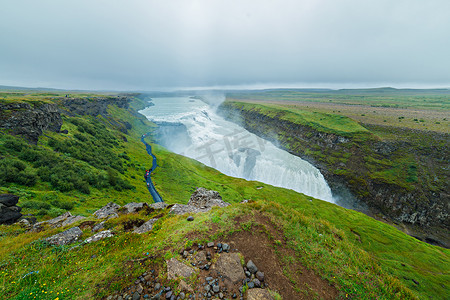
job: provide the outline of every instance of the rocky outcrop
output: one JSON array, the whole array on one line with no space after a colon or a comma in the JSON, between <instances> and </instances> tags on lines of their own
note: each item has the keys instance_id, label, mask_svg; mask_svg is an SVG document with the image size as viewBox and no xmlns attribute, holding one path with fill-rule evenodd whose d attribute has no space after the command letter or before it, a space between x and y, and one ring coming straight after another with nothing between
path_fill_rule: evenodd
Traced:
<instances>
[{"instance_id":1,"label":"rocky outcrop","mask_svg":"<svg viewBox=\"0 0 450 300\"><path fill-rule=\"evenodd\" d=\"M138 203L132 202L123 206L120 211L124 213L136 213L142 210L147 209L149 208L148 204L144 202Z\"/></svg>"},{"instance_id":2,"label":"rocky outcrop","mask_svg":"<svg viewBox=\"0 0 450 300\"><path fill-rule=\"evenodd\" d=\"M124 96L118 96L116 97L106 97L84 98L61 98L60 101L62 105L68 114L73 115L87 115L96 116L100 115L104 117L108 115L107 109L109 105L115 105L121 108L129 108L129 101L128 97Z\"/></svg>"},{"instance_id":3,"label":"rocky outcrop","mask_svg":"<svg viewBox=\"0 0 450 300\"><path fill-rule=\"evenodd\" d=\"M11 224L15 223L18 219L22 217L21 211L21 207L15 205L18 203L19 197L15 195L11 194L0 194L0 224Z\"/></svg>"},{"instance_id":4,"label":"rocky outcrop","mask_svg":"<svg viewBox=\"0 0 450 300\"><path fill-rule=\"evenodd\" d=\"M128 108L130 99L126 96L118 96L116 97L71 98L65 98L55 99L57 104L38 102L38 101L30 103L25 102L7 103L0 103L0 129L4 129L8 130L10 134L22 136L30 142L36 144L39 138L45 130L67 134L67 130L61 131L61 127L63 123L61 113L72 116L79 115L104 116L114 126L125 133L133 126L127 122L122 122L115 120L109 116L107 109L109 105L115 105L121 108Z\"/></svg>"},{"instance_id":5,"label":"rocky outcrop","mask_svg":"<svg viewBox=\"0 0 450 300\"><path fill-rule=\"evenodd\" d=\"M206 189L202 187L199 187L191 196L189 202L188 200L188 205L190 205L199 208L210 208L214 206L223 207L230 205L230 204L223 201L221 196L220 195L217 191L209 190Z\"/></svg>"},{"instance_id":6,"label":"rocky outcrop","mask_svg":"<svg viewBox=\"0 0 450 300\"><path fill-rule=\"evenodd\" d=\"M338 204L348 208L353 208L373 216L382 214L391 221L401 223L408 228L409 233L418 238L443 246L450 247L450 240L448 234L450 227L450 197L448 191L448 169L445 165L445 157L448 157L448 147L440 146L421 146L414 147L405 140L391 141L381 141L375 137L340 134L320 131L312 127L298 124L282 118L276 115L268 116L256 110L243 110L229 102L220 106L220 113L226 118L240 123L248 130L264 138L274 142L281 148L308 161L320 169L335 195L340 195ZM380 173L380 169L370 169L367 159L377 158L375 161L390 160L394 157L402 157L409 154L424 168L433 170L428 174L439 174L444 182L440 188L429 188L430 183L437 178L417 181L412 175L410 181L416 180L417 184L398 184L393 180L374 175L374 171ZM446 145L450 139L449 134L430 133L432 139L438 145ZM413 165L407 172L418 172ZM343 158L342 154L351 155L348 159ZM414 136L416 132L412 132L408 135ZM394 129L388 128L390 132Z\"/></svg>"},{"instance_id":7,"label":"rocky outcrop","mask_svg":"<svg viewBox=\"0 0 450 300\"><path fill-rule=\"evenodd\" d=\"M48 224L53 228L62 227L70 225L85 218L86 217L80 216L73 216L69 211L55 218L49 220L36 223L33 225L34 230L40 230L44 224Z\"/></svg>"},{"instance_id":8,"label":"rocky outcrop","mask_svg":"<svg viewBox=\"0 0 450 300\"><path fill-rule=\"evenodd\" d=\"M105 218L111 218L118 217L118 212L121 207L121 206L115 203L111 202L108 203L108 204L96 211L94 213L95 216L100 219Z\"/></svg>"},{"instance_id":9,"label":"rocky outcrop","mask_svg":"<svg viewBox=\"0 0 450 300\"><path fill-rule=\"evenodd\" d=\"M32 143L36 144L40 135L46 130L49 130L55 132L59 132L63 122L58 106L54 104L42 103L35 103L31 104L27 103L0 103L0 128L9 130L10 133L14 135L20 135L24 137Z\"/></svg>"},{"instance_id":10,"label":"rocky outcrop","mask_svg":"<svg viewBox=\"0 0 450 300\"><path fill-rule=\"evenodd\" d=\"M85 240L84 239L84 243L88 244L89 243L95 242L105 238L111 237L114 235L111 230L105 230L100 232L90 237Z\"/></svg>"},{"instance_id":11,"label":"rocky outcrop","mask_svg":"<svg viewBox=\"0 0 450 300\"><path fill-rule=\"evenodd\" d=\"M153 218L143 224L139 227L134 230L134 232L140 234L145 233L152 230L153 226L153 224L159 219L155 218Z\"/></svg>"},{"instance_id":12,"label":"rocky outcrop","mask_svg":"<svg viewBox=\"0 0 450 300\"><path fill-rule=\"evenodd\" d=\"M188 213L192 213L205 212L210 210L213 206L221 207L225 207L231 204L230 203L224 202L221 197L217 191L210 190L200 187L191 195L187 205L181 204L176 204L170 207L170 213L180 215Z\"/></svg>"},{"instance_id":13,"label":"rocky outcrop","mask_svg":"<svg viewBox=\"0 0 450 300\"><path fill-rule=\"evenodd\" d=\"M45 240L51 244L59 246L66 245L70 244L78 240L79 237L83 234L80 228L78 227L73 227L71 228L66 230L58 234L51 236Z\"/></svg>"}]
</instances>

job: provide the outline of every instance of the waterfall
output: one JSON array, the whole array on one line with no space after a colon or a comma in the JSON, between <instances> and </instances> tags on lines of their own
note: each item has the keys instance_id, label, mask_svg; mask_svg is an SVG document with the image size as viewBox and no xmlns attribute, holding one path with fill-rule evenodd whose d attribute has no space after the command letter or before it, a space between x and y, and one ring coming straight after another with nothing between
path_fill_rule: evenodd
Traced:
<instances>
[{"instance_id":1,"label":"waterfall","mask_svg":"<svg viewBox=\"0 0 450 300\"><path fill-rule=\"evenodd\" d=\"M234 123L227 121L215 113L214 109L200 100L187 97L172 97L170 98L156 98L152 99L154 105L140 111L150 120L160 124L160 130L157 136L158 142L173 152L192 158L218 170L226 175L258 181L276 186L294 190L316 198L334 203L331 191L323 176L318 169L300 158L278 148L270 142L262 139Z\"/></svg>"}]
</instances>

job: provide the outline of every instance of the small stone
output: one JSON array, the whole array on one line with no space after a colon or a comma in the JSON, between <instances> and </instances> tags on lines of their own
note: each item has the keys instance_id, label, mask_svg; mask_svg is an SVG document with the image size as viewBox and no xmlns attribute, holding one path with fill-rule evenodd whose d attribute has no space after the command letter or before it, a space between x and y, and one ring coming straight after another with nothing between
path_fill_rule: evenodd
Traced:
<instances>
[{"instance_id":1,"label":"small stone","mask_svg":"<svg viewBox=\"0 0 450 300\"><path fill-rule=\"evenodd\" d=\"M181 299L185 299L185 294L186 293L182 292L179 294L179 298Z\"/></svg>"},{"instance_id":2,"label":"small stone","mask_svg":"<svg viewBox=\"0 0 450 300\"><path fill-rule=\"evenodd\" d=\"M232 296L233 299L236 299L237 297L236 293L235 292Z\"/></svg>"},{"instance_id":3,"label":"small stone","mask_svg":"<svg viewBox=\"0 0 450 300\"><path fill-rule=\"evenodd\" d=\"M219 298L222 299L223 299L224 296L222 292L219 293Z\"/></svg>"},{"instance_id":4,"label":"small stone","mask_svg":"<svg viewBox=\"0 0 450 300\"><path fill-rule=\"evenodd\" d=\"M249 271L245 271L245 275L248 277L251 277L251 273Z\"/></svg>"},{"instance_id":5,"label":"small stone","mask_svg":"<svg viewBox=\"0 0 450 300\"><path fill-rule=\"evenodd\" d=\"M193 221L194 219L194 217L193 216L189 216L187 219L187 221Z\"/></svg>"},{"instance_id":6,"label":"small stone","mask_svg":"<svg viewBox=\"0 0 450 300\"><path fill-rule=\"evenodd\" d=\"M183 251L183 255L182 253L183 258L186 258L187 257L189 253L187 251Z\"/></svg>"},{"instance_id":7,"label":"small stone","mask_svg":"<svg viewBox=\"0 0 450 300\"><path fill-rule=\"evenodd\" d=\"M262 281L260 282L264 281L264 272L259 271L257 272L256 273L256 278L260 281Z\"/></svg>"},{"instance_id":8,"label":"small stone","mask_svg":"<svg viewBox=\"0 0 450 300\"><path fill-rule=\"evenodd\" d=\"M207 278L205 278L207 282L208 280L208 282L213 280L213 277L206 277Z\"/></svg>"},{"instance_id":9,"label":"small stone","mask_svg":"<svg viewBox=\"0 0 450 300\"><path fill-rule=\"evenodd\" d=\"M248 284L247 284L250 289L254 288L255 286L256 285L252 282L248 282Z\"/></svg>"},{"instance_id":10,"label":"small stone","mask_svg":"<svg viewBox=\"0 0 450 300\"><path fill-rule=\"evenodd\" d=\"M143 291L143 288L141 284L138 284L136 290L140 295Z\"/></svg>"},{"instance_id":11,"label":"small stone","mask_svg":"<svg viewBox=\"0 0 450 300\"><path fill-rule=\"evenodd\" d=\"M137 292L135 292L132 297L132 300L139 300L140 298L140 294Z\"/></svg>"},{"instance_id":12,"label":"small stone","mask_svg":"<svg viewBox=\"0 0 450 300\"><path fill-rule=\"evenodd\" d=\"M247 264L247 267L249 271L253 274L257 272L258 270L258 269L254 263L253 264L252 260L249 260Z\"/></svg>"},{"instance_id":13,"label":"small stone","mask_svg":"<svg viewBox=\"0 0 450 300\"><path fill-rule=\"evenodd\" d=\"M222 248L222 243L218 243L217 246L218 248Z\"/></svg>"},{"instance_id":14,"label":"small stone","mask_svg":"<svg viewBox=\"0 0 450 300\"><path fill-rule=\"evenodd\" d=\"M160 300L160 294L158 294L160 293L156 294L153 296L152 296L151 300Z\"/></svg>"},{"instance_id":15,"label":"small stone","mask_svg":"<svg viewBox=\"0 0 450 300\"><path fill-rule=\"evenodd\" d=\"M256 279L252 279L254 280L252 281L255 287L259 287L257 288L261 287L261 283L258 279L254 278Z\"/></svg>"},{"instance_id":16,"label":"small stone","mask_svg":"<svg viewBox=\"0 0 450 300\"><path fill-rule=\"evenodd\" d=\"M230 248L228 244L224 243L223 245L222 243L222 247L223 251L229 251Z\"/></svg>"},{"instance_id":17,"label":"small stone","mask_svg":"<svg viewBox=\"0 0 450 300\"><path fill-rule=\"evenodd\" d=\"M161 287L160 283L156 283L154 288L156 291L160 289Z\"/></svg>"},{"instance_id":18,"label":"small stone","mask_svg":"<svg viewBox=\"0 0 450 300\"><path fill-rule=\"evenodd\" d=\"M209 285L206 285L204 288L206 292L209 292L211 288Z\"/></svg>"},{"instance_id":19,"label":"small stone","mask_svg":"<svg viewBox=\"0 0 450 300\"><path fill-rule=\"evenodd\" d=\"M170 299L172 295L172 291L168 291L166 294L165 298L168 299Z\"/></svg>"},{"instance_id":20,"label":"small stone","mask_svg":"<svg viewBox=\"0 0 450 300\"><path fill-rule=\"evenodd\" d=\"M208 243L207 244L208 249L209 248L214 247L214 242L210 242Z\"/></svg>"},{"instance_id":21,"label":"small stone","mask_svg":"<svg viewBox=\"0 0 450 300\"><path fill-rule=\"evenodd\" d=\"M218 285L214 285L213 287L213 291L214 293L218 293L220 291L220 287Z\"/></svg>"}]
</instances>

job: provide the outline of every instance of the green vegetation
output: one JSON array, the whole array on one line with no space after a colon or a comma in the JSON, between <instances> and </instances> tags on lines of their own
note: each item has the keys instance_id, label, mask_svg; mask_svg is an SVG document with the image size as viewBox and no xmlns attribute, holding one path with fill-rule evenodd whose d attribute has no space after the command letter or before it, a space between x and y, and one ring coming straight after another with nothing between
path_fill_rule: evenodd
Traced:
<instances>
[{"instance_id":1,"label":"green vegetation","mask_svg":"<svg viewBox=\"0 0 450 300\"><path fill-rule=\"evenodd\" d=\"M380 88L382 89L334 90L272 90L245 92L236 92L227 94L227 99L236 101L268 104L272 103L287 108L295 108L310 112L315 112L327 114L331 113L348 117L359 123L377 125L399 126L412 129L430 130L447 134L450 130L450 123L446 120L450 109L450 90L399 90L388 88Z\"/></svg>"},{"instance_id":2,"label":"green vegetation","mask_svg":"<svg viewBox=\"0 0 450 300\"><path fill-rule=\"evenodd\" d=\"M368 130L356 122L349 118L336 114L329 114L305 111L294 107L275 105L277 104L260 104L229 101L227 103L241 110L251 110L270 117L276 117L281 120L286 120L296 124L309 126L319 131L337 134L344 136L353 136L354 134L367 133Z\"/></svg>"},{"instance_id":3,"label":"green vegetation","mask_svg":"<svg viewBox=\"0 0 450 300\"><path fill-rule=\"evenodd\" d=\"M229 93L227 96L232 99L247 100L270 101L276 100L282 101L322 102L355 105L367 105L373 107L398 108L410 108L448 110L450 109L450 90L446 89L437 89L423 90L405 89L379 88L377 89L357 89L353 90L349 89L335 90L306 90L284 89Z\"/></svg>"},{"instance_id":4,"label":"green vegetation","mask_svg":"<svg viewBox=\"0 0 450 300\"><path fill-rule=\"evenodd\" d=\"M159 164L152 177L158 191L167 203L186 203L197 186L218 190L224 200L234 204L223 209L214 209L207 213L197 214L193 222L186 222L186 216L171 216L164 213L149 234L139 235L126 231L126 225L137 220L145 221L161 213L157 211L149 214L124 215L107 221L106 228L113 228L117 234L111 238L73 249L48 245L44 238L64 230L64 228L49 229L39 232L27 232L17 225L0 227L0 294L12 299L79 299L100 298L129 285L142 273L152 268L163 270L164 258L178 256L180 250L188 243L219 240L237 231L253 231L255 225L267 226L258 216L267 216L281 233L283 238L269 236L282 264L282 246L295 251L295 255L289 258L289 264L303 264L337 287L341 298L361 299L376 298L388 299L441 298L447 293L449 279L449 250L423 243L388 225L356 212L288 190L250 181L229 177L188 158L172 153L157 145L152 145ZM108 111L111 119L131 124L132 128L126 134L117 130L116 124L107 119L83 116L65 117L62 129L68 129L69 134L46 132L35 147L23 142L20 138L0 134L0 151L9 173L3 172L0 192L10 192L20 196L19 206L23 206L23 213L35 213L40 220L58 215L68 209L73 213L88 216L85 221L100 222L89 214L111 200L121 205L131 202L152 201L141 176L151 161L139 139L142 134L152 130L152 125L142 117L136 116L133 111L110 106ZM406 164L405 175L413 182L418 170L415 164ZM369 164L392 165L381 158L367 159ZM134 110L143 106L143 102L135 97L131 106ZM332 130L339 130L331 117L330 123L319 122L320 127L329 124ZM93 235L88 227L83 229L83 239ZM350 157L344 153L335 160L347 161ZM95 151L96 155L82 155L84 149ZM249 220L241 224L234 220L245 216ZM63 173L60 184L52 175ZM78 188L82 183L88 187L89 193ZM36 181L15 181L18 176ZM154 256L153 260L137 261L148 256ZM251 199L248 204L239 204L243 199ZM65 190L64 183L73 185ZM195 237L187 240L186 236Z\"/></svg>"}]
</instances>

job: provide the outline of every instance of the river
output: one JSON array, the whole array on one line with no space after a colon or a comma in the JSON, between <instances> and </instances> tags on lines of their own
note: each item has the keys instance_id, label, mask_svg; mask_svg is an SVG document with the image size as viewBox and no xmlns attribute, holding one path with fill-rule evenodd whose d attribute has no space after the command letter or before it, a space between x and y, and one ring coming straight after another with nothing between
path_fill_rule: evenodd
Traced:
<instances>
[{"instance_id":1,"label":"river","mask_svg":"<svg viewBox=\"0 0 450 300\"><path fill-rule=\"evenodd\" d=\"M309 163L300 158L280 149L273 144L249 132L242 127L226 120L215 113L215 108L198 99L194 99L190 97L167 97L163 98L152 98L153 105L139 111L151 121L159 124L160 128L156 138L158 142L172 152L192 158L218 170L227 175L261 182L276 186L294 190L319 199L334 203L332 192L320 171Z\"/></svg>"}]
</instances>

